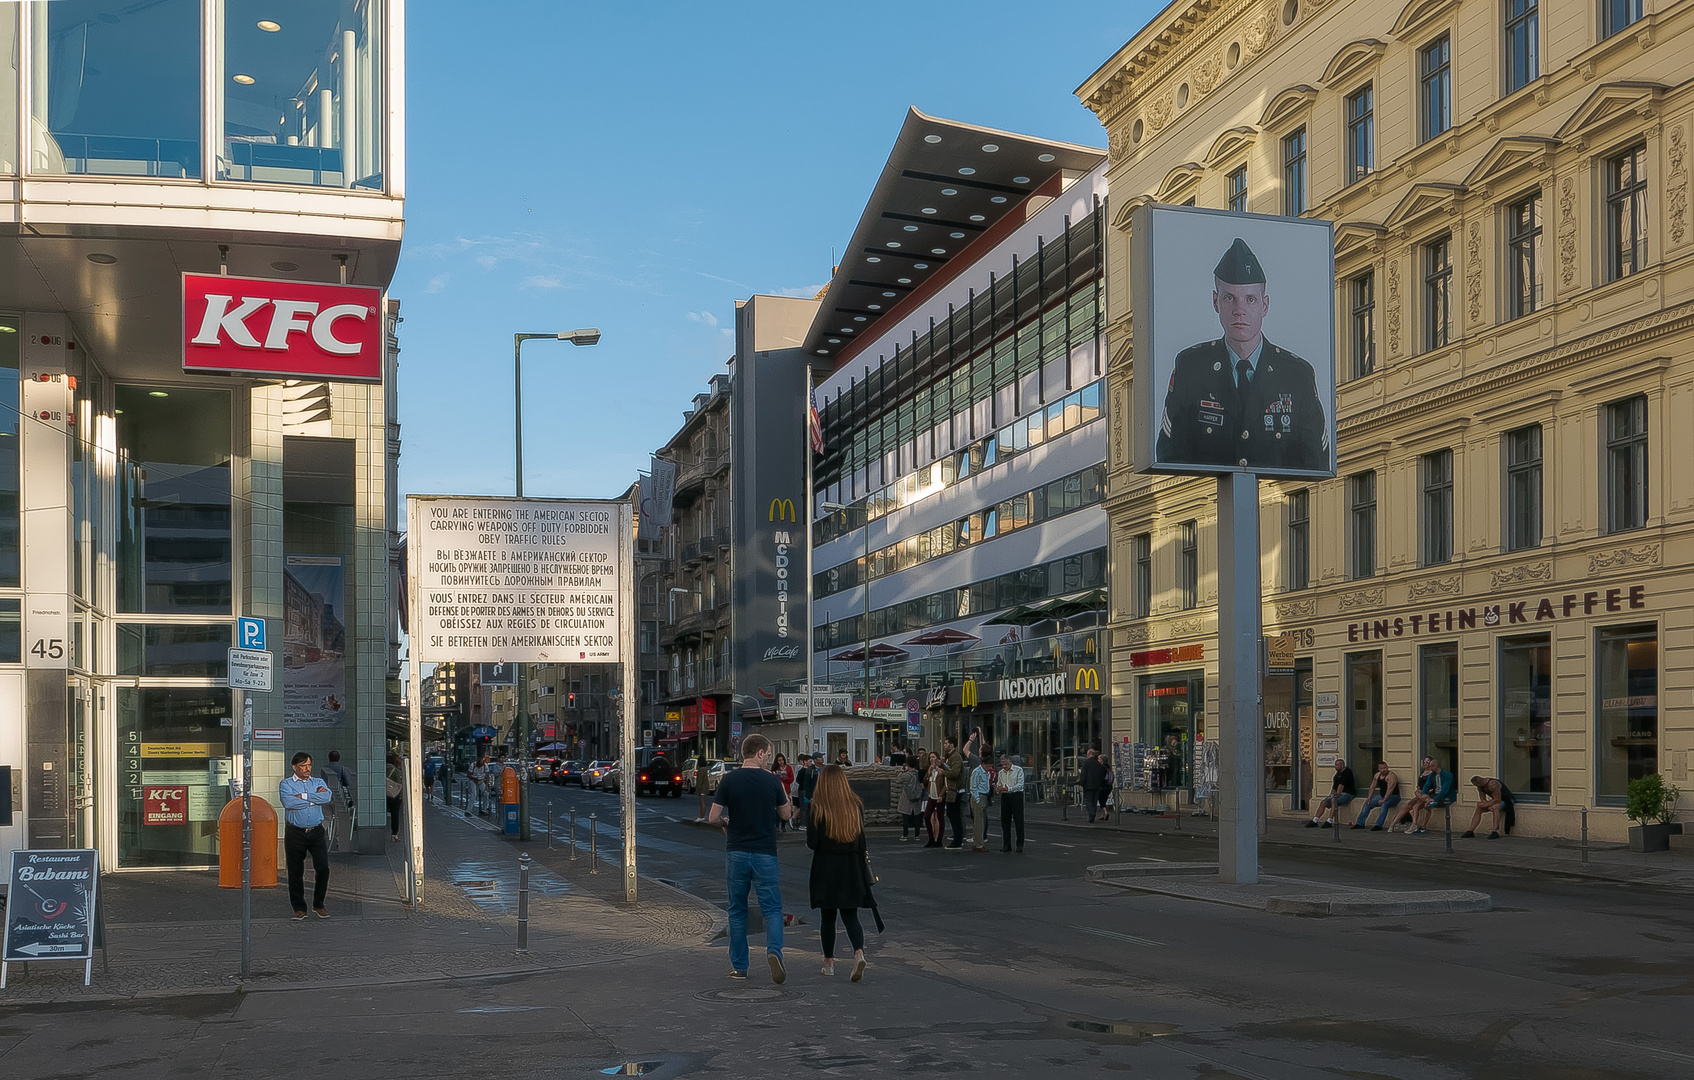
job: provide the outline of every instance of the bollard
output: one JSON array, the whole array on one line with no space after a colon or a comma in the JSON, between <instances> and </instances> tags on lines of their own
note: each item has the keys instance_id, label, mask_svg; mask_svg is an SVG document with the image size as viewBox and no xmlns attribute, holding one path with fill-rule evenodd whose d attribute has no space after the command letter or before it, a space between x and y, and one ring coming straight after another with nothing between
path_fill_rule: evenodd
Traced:
<instances>
[{"instance_id":1,"label":"bollard","mask_svg":"<svg viewBox=\"0 0 1694 1080\"><path fill-rule=\"evenodd\" d=\"M1453 854L1452 838L1451 815L1451 804L1449 803L1443 807L1444 811L1446 853Z\"/></svg>"},{"instance_id":2,"label":"bollard","mask_svg":"<svg viewBox=\"0 0 1694 1080\"><path fill-rule=\"evenodd\" d=\"M590 832L591 874L597 874L597 817L596 813L590 813Z\"/></svg>"},{"instance_id":3,"label":"bollard","mask_svg":"<svg viewBox=\"0 0 1694 1080\"><path fill-rule=\"evenodd\" d=\"M572 807L571 812L569 831L569 842L570 860L575 861L577 857L575 842L576 808Z\"/></svg>"},{"instance_id":4,"label":"bollard","mask_svg":"<svg viewBox=\"0 0 1694 1080\"><path fill-rule=\"evenodd\" d=\"M546 829L547 837L547 849L551 850L553 846L552 831L553 833L553 807L550 799L547 805L547 825Z\"/></svg>"},{"instance_id":5,"label":"bollard","mask_svg":"<svg viewBox=\"0 0 1694 1080\"><path fill-rule=\"evenodd\" d=\"M1180 787L1175 789L1174 795L1175 813L1175 827L1177 831L1181 831L1182 809L1182 790Z\"/></svg>"},{"instance_id":6,"label":"bollard","mask_svg":"<svg viewBox=\"0 0 1694 1080\"><path fill-rule=\"evenodd\" d=\"M1581 862L1585 864L1589 862L1588 835L1588 808L1584 806L1581 810L1581 839L1580 843L1581 855Z\"/></svg>"},{"instance_id":7,"label":"bollard","mask_svg":"<svg viewBox=\"0 0 1694 1080\"><path fill-rule=\"evenodd\" d=\"M1335 799L1333 792L1330 797L1332 804L1330 808L1333 839L1335 843L1341 843L1341 828L1339 816L1339 803Z\"/></svg>"},{"instance_id":8,"label":"bollard","mask_svg":"<svg viewBox=\"0 0 1694 1080\"><path fill-rule=\"evenodd\" d=\"M520 876L518 894L517 939L517 952L528 953L527 943L529 914L529 893L528 880L530 864L530 856L525 852L520 854Z\"/></svg>"}]
</instances>

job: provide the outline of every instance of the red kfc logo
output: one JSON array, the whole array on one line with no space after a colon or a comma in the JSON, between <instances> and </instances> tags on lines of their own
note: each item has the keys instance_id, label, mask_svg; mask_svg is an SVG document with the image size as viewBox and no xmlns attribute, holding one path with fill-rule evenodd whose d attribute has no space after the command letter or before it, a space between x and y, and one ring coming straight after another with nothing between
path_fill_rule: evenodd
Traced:
<instances>
[{"instance_id":1,"label":"red kfc logo","mask_svg":"<svg viewBox=\"0 0 1694 1080\"><path fill-rule=\"evenodd\" d=\"M150 786L144 788L143 801L143 824L148 825L181 825L187 823L187 788L182 786Z\"/></svg>"},{"instance_id":2,"label":"red kfc logo","mask_svg":"<svg viewBox=\"0 0 1694 1080\"><path fill-rule=\"evenodd\" d=\"M260 374L290 378L306 376L345 381L380 381L382 374L381 290L372 287L241 278L218 275L183 274L183 366L185 371Z\"/></svg>"}]
</instances>

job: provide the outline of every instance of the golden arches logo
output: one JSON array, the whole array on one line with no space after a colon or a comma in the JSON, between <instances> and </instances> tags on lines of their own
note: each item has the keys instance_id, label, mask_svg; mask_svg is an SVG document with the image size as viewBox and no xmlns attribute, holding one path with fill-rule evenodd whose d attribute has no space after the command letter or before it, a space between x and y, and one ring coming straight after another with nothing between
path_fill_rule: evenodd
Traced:
<instances>
[{"instance_id":1,"label":"golden arches logo","mask_svg":"<svg viewBox=\"0 0 1694 1080\"><path fill-rule=\"evenodd\" d=\"M1091 666L1079 666L1075 671L1073 692L1082 692L1089 691L1100 692L1100 678L1098 669Z\"/></svg>"},{"instance_id":2,"label":"golden arches logo","mask_svg":"<svg viewBox=\"0 0 1694 1080\"><path fill-rule=\"evenodd\" d=\"M977 685L976 680L964 680L961 689L961 707L974 707L978 706Z\"/></svg>"},{"instance_id":3,"label":"golden arches logo","mask_svg":"<svg viewBox=\"0 0 1694 1080\"><path fill-rule=\"evenodd\" d=\"M773 498L770 503L768 520L772 522L781 521L797 522L796 510L792 499L780 498Z\"/></svg>"}]
</instances>

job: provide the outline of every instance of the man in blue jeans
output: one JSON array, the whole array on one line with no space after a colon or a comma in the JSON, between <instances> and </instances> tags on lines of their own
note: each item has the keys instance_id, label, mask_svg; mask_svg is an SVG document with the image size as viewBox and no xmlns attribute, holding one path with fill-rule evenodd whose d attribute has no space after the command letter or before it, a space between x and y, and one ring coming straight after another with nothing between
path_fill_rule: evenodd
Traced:
<instances>
[{"instance_id":1,"label":"man in blue jeans","mask_svg":"<svg viewBox=\"0 0 1694 1080\"><path fill-rule=\"evenodd\" d=\"M771 745L763 735L753 734L741 740L742 768L728 772L720 782L709 817L710 824L724 824L727 837L726 873L729 897L728 922L732 979L746 979L749 960L747 937L748 891L755 890L766 933L767 959L774 983L781 984L787 979L782 955L783 921L776 842L778 823L792 818L795 810L780 780L769 769Z\"/></svg>"}]
</instances>

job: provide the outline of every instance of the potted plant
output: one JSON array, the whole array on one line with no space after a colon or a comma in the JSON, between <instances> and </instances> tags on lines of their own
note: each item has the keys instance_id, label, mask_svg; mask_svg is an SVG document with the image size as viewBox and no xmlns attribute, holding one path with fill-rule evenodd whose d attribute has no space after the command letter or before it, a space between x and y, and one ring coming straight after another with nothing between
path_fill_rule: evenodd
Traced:
<instances>
[{"instance_id":1,"label":"potted plant","mask_svg":"<svg viewBox=\"0 0 1694 1080\"><path fill-rule=\"evenodd\" d=\"M1679 788L1666 786L1661 775L1655 773L1629 782L1626 812L1629 818L1641 824L1629 827L1629 846L1631 851L1648 852L1669 850L1669 836L1681 832L1681 826L1675 822L1676 811L1675 806L1680 796Z\"/></svg>"}]
</instances>

